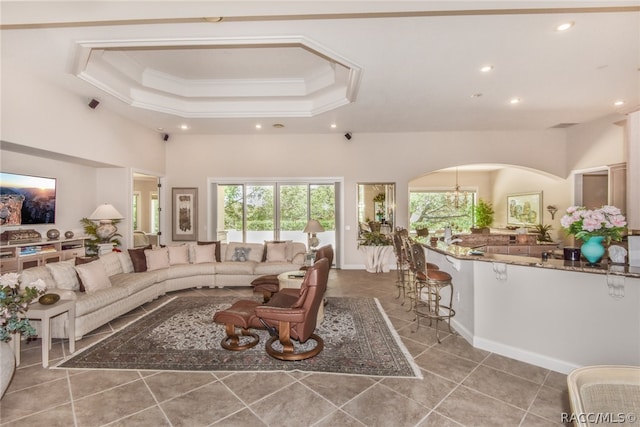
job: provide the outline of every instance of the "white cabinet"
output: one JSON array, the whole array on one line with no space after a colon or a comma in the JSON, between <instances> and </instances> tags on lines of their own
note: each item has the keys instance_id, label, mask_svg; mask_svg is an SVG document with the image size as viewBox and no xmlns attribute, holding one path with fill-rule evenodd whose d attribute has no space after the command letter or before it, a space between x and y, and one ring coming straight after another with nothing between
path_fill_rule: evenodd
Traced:
<instances>
[{"instance_id":1,"label":"white cabinet","mask_svg":"<svg viewBox=\"0 0 640 427\"><path fill-rule=\"evenodd\" d=\"M25 269L45 265L48 263L66 260L85 255L85 237L80 238L49 241L45 240L37 242L25 243L6 244L0 245L0 273L19 272Z\"/></svg>"}]
</instances>

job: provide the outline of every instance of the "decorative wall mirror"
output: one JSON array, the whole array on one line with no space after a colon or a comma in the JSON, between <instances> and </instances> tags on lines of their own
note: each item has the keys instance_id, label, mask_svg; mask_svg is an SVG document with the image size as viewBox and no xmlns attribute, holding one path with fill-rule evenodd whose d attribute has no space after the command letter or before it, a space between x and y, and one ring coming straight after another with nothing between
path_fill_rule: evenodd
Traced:
<instances>
[{"instance_id":1,"label":"decorative wall mirror","mask_svg":"<svg viewBox=\"0 0 640 427\"><path fill-rule=\"evenodd\" d=\"M358 212L359 234L364 232L375 231L381 232L385 234L390 233L394 230L395 224L395 183L358 183Z\"/></svg>"}]
</instances>

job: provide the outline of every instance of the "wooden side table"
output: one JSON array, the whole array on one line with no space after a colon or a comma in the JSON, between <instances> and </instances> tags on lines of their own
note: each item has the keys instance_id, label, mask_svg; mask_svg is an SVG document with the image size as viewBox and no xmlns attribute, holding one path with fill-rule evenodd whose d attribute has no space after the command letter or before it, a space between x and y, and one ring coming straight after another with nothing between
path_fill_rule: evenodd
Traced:
<instances>
[{"instance_id":1,"label":"wooden side table","mask_svg":"<svg viewBox=\"0 0 640 427\"><path fill-rule=\"evenodd\" d=\"M54 304L46 305L38 303L30 304L28 310L23 316L31 320L41 320L42 328L41 336L42 340L42 366L47 368L49 364L49 353L51 346L50 319L66 312L68 313L68 325L69 347L70 354L75 352L75 301L71 300L60 300ZM20 365L20 335L17 333L12 342L15 346L14 350L16 358L16 366Z\"/></svg>"}]
</instances>

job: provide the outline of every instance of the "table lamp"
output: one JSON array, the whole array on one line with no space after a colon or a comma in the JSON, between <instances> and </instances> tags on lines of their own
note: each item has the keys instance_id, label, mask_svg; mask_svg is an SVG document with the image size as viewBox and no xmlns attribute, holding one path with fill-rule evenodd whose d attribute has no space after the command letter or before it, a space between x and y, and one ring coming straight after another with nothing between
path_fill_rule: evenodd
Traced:
<instances>
[{"instance_id":1,"label":"table lamp","mask_svg":"<svg viewBox=\"0 0 640 427\"><path fill-rule=\"evenodd\" d=\"M87 218L94 221L100 221L96 229L96 236L101 239L101 242L106 243L117 233L117 227L113 224L113 220L119 220L124 218L115 208L113 205L105 203L97 207L93 213Z\"/></svg>"},{"instance_id":2,"label":"table lamp","mask_svg":"<svg viewBox=\"0 0 640 427\"><path fill-rule=\"evenodd\" d=\"M324 232L325 231L321 224L316 220L310 219L306 225L303 231L304 233L308 234L308 246L313 252L317 246L318 246L320 242L316 235L316 233Z\"/></svg>"}]
</instances>

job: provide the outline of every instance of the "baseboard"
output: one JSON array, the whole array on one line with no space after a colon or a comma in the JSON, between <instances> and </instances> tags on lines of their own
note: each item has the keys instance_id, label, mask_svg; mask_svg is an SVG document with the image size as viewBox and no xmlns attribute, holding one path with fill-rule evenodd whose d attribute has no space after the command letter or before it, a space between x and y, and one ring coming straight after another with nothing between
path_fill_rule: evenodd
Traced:
<instances>
[{"instance_id":1,"label":"baseboard","mask_svg":"<svg viewBox=\"0 0 640 427\"><path fill-rule=\"evenodd\" d=\"M472 343L474 347L524 362L562 373L567 374L580 366L532 352L493 341L478 337L474 337Z\"/></svg>"}]
</instances>

